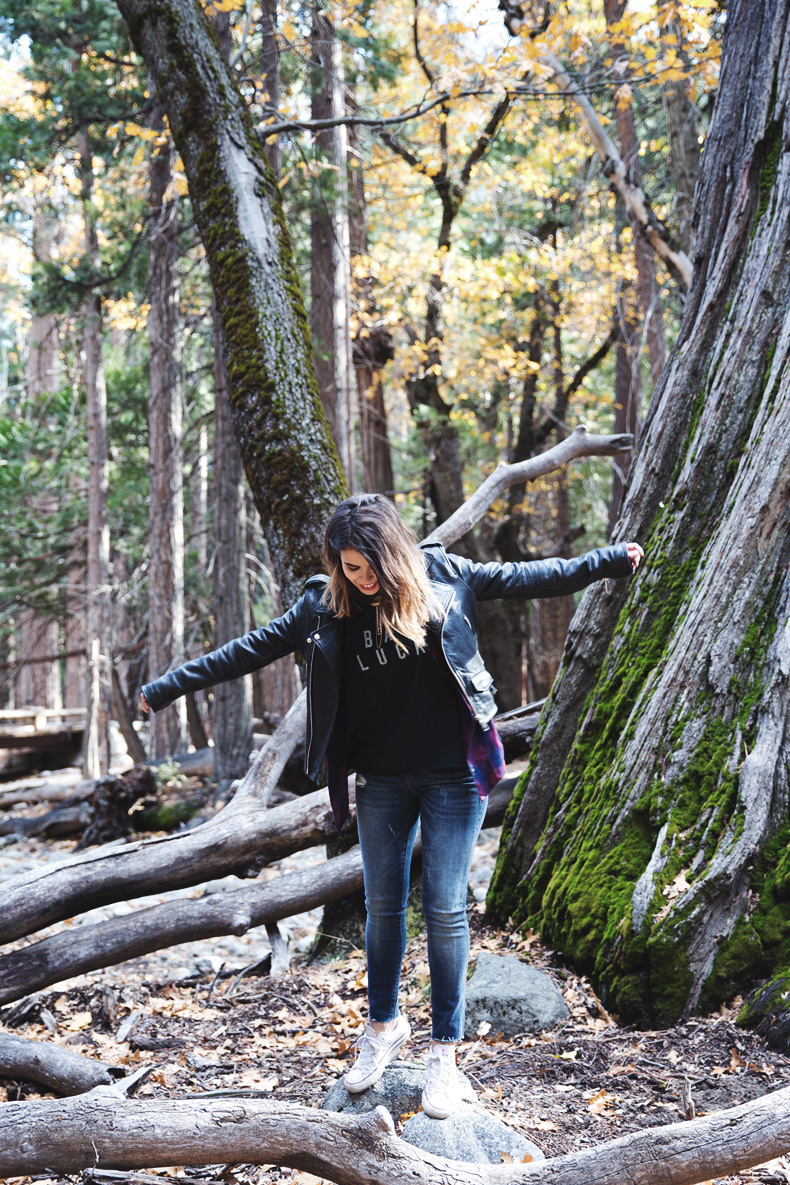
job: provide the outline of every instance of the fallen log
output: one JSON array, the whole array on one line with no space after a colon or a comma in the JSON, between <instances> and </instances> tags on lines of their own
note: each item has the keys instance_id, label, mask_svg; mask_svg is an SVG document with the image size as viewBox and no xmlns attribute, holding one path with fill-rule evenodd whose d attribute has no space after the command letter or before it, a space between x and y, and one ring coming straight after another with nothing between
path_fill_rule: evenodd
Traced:
<instances>
[{"instance_id":1,"label":"fallen log","mask_svg":"<svg viewBox=\"0 0 790 1185\"><path fill-rule=\"evenodd\" d=\"M0 1032L0 1078L28 1081L42 1085L60 1095L77 1095L91 1090L98 1086L110 1084L113 1080L110 1067L99 1061L79 1055L72 1051L51 1043L28 1040Z\"/></svg>"},{"instance_id":2,"label":"fallen log","mask_svg":"<svg viewBox=\"0 0 790 1185\"><path fill-rule=\"evenodd\" d=\"M266 865L298 850L323 843L336 835L327 791L323 789L271 808L266 806L284 766L304 730L305 697L302 692L227 806L211 819L197 827L170 835L149 837L120 846L110 845L74 856L56 864L10 878L3 886L3 907L0 922L0 944L8 942L95 907L166 890L188 887L225 875L254 876ZM355 828L353 777L350 781L351 813L344 831Z\"/></svg>"},{"instance_id":3,"label":"fallen log","mask_svg":"<svg viewBox=\"0 0 790 1185\"><path fill-rule=\"evenodd\" d=\"M75 796L66 800L40 816L5 815L0 818L0 836L15 834L29 838L38 837L51 839L60 838L82 833L92 820L92 810L87 800L81 796Z\"/></svg>"},{"instance_id":4,"label":"fallen log","mask_svg":"<svg viewBox=\"0 0 790 1185\"><path fill-rule=\"evenodd\" d=\"M243 934L255 926L270 926L283 919L339 899L363 886L362 860L357 846L320 865L241 888L196 899L188 898L167 902L95 924L73 927L30 946L0 956L0 1004L7 1004L61 981L181 943L221 936ZM501 823L518 777L505 778L490 796L484 826L495 826ZM419 835L413 851L416 857L420 851Z\"/></svg>"},{"instance_id":5,"label":"fallen log","mask_svg":"<svg viewBox=\"0 0 790 1185\"><path fill-rule=\"evenodd\" d=\"M6 810L18 805L31 805L47 802L62 802L67 799L76 799L83 800L90 797L95 787L95 781L75 779L68 782L46 782L42 780L24 780L7 788L0 788L0 810Z\"/></svg>"},{"instance_id":6,"label":"fallen log","mask_svg":"<svg viewBox=\"0 0 790 1185\"><path fill-rule=\"evenodd\" d=\"M305 697L302 693L241 784L234 798L224 809L201 826L172 835L149 837L122 846L111 845L75 855L57 864L19 875L4 882L0 943L7 942L97 906L165 890L186 887L232 873L243 876L297 850L326 841L335 831L326 790L319 790L299 800L268 809L267 802L284 765L305 727Z\"/></svg>"},{"instance_id":7,"label":"fallen log","mask_svg":"<svg viewBox=\"0 0 790 1185\"><path fill-rule=\"evenodd\" d=\"M277 1164L314 1173L340 1185L544 1185L687 1185L747 1169L784 1153L790 1145L790 1087L748 1103L700 1118L637 1132L586 1150L531 1164L469 1165L426 1153L396 1137L391 1116L381 1107L361 1116L329 1112L274 1100L240 1096L129 1101L119 1088L100 1087L88 1094L67 1100L8 1103L0 1111L0 1175L13 1176L52 1172L74 1174L86 1168L131 1169L176 1164L190 1166L223 1163Z\"/></svg>"}]
</instances>

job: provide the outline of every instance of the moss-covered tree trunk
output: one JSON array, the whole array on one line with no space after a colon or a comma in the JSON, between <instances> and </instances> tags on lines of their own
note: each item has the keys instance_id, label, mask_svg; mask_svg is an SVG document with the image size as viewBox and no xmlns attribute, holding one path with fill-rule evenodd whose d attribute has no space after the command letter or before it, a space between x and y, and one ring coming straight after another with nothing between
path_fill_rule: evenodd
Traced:
<instances>
[{"instance_id":1,"label":"moss-covered tree trunk","mask_svg":"<svg viewBox=\"0 0 790 1185\"><path fill-rule=\"evenodd\" d=\"M550 942L594 976L610 1007L626 1018L669 1021L686 1011L730 996L790 965L790 870L788 796L790 677L790 515L790 0L734 0L728 7L721 85L701 167L695 207L695 274L681 329L652 403L615 538L643 541L647 559L637 578L588 590L572 623L563 663L505 834L488 904L492 914L537 923Z\"/></svg>"},{"instance_id":2,"label":"moss-covered tree trunk","mask_svg":"<svg viewBox=\"0 0 790 1185\"><path fill-rule=\"evenodd\" d=\"M292 599L319 562L323 527L329 512L345 492L336 453L329 436L317 393L305 312L278 189L244 103L198 0L117 0L133 40L156 81L157 92L185 168L192 206L207 256L227 353L229 392L235 430L243 462L286 602Z\"/></svg>"}]
</instances>

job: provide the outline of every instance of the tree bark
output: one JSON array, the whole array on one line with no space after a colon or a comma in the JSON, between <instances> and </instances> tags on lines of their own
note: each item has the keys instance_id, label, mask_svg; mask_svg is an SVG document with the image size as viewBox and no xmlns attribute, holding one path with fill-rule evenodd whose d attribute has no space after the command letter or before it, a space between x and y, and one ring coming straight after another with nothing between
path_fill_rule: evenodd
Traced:
<instances>
[{"instance_id":1,"label":"tree bark","mask_svg":"<svg viewBox=\"0 0 790 1185\"><path fill-rule=\"evenodd\" d=\"M100 1087L88 1094L70 1100L7 1103L0 1114L0 1170L7 1176L51 1172L74 1174L91 1167L130 1169L140 1166L271 1163L302 1169L342 1185L404 1185L590 1185L686 1185L743 1170L784 1153L790 1140L790 1087L748 1103L690 1121L639 1131L595 1147L533 1164L468 1165L426 1153L395 1136L393 1121L383 1107L359 1116L251 1097L127 1100L119 1088Z\"/></svg>"},{"instance_id":2,"label":"tree bark","mask_svg":"<svg viewBox=\"0 0 790 1185\"><path fill-rule=\"evenodd\" d=\"M351 301L353 317L352 361L356 381L363 488L366 492L391 492L394 488L393 468L381 372L386 363L394 357L394 343L391 335L377 313L374 279L371 275L358 274L360 258L368 255L367 213L363 171L356 127L348 128L349 142L348 160L349 234L351 266ZM354 87L348 87L346 106L354 113L357 109Z\"/></svg>"},{"instance_id":3,"label":"tree bark","mask_svg":"<svg viewBox=\"0 0 790 1185\"><path fill-rule=\"evenodd\" d=\"M55 709L62 705L59 664L38 662L25 666L25 660L58 653L59 624L56 618L28 608L21 611L17 620L16 643L19 666L15 682L15 701L18 706L34 705ZM42 414L48 394L58 389L62 378L60 365L58 327L53 313L39 314L33 311L28 330L25 393L32 415ZM38 205L34 213L33 238L33 255L38 262L45 262L50 258L54 226L51 215ZM57 500L44 495L33 509L45 520L57 511ZM50 591L56 604L58 591L56 586Z\"/></svg>"},{"instance_id":4,"label":"tree bark","mask_svg":"<svg viewBox=\"0 0 790 1185\"><path fill-rule=\"evenodd\" d=\"M264 107L269 119L276 122L280 100L280 54L277 38L278 21L277 0L262 0L260 28L261 34L261 77L266 89L267 98ZM281 165L281 152L279 136L274 135L269 141L264 143L264 150L276 180L280 181Z\"/></svg>"},{"instance_id":5,"label":"tree bark","mask_svg":"<svg viewBox=\"0 0 790 1185\"><path fill-rule=\"evenodd\" d=\"M677 244L688 254L692 254L692 220L694 195L701 157L699 136L701 125L700 112L688 96L687 83L681 79L665 83L662 89L662 98L666 121L671 170L675 184L672 222L676 229ZM681 25L676 13L663 0L659 6L662 34L669 37L670 45L685 59Z\"/></svg>"},{"instance_id":6,"label":"tree bark","mask_svg":"<svg viewBox=\"0 0 790 1185\"><path fill-rule=\"evenodd\" d=\"M571 628L560 679L553 691L532 759L507 825L489 901L493 915L536 920L546 938L592 974L597 988L624 1018L669 1021L698 1006L708 1007L787 965L781 934L789 914L786 895L790 682L788 678L790 443L790 222L790 100L789 3L737 3L729 5L721 83L700 174L695 211L696 274L678 338L651 406L616 537L642 539L648 562L631 585L587 590Z\"/></svg>"},{"instance_id":7,"label":"tree bark","mask_svg":"<svg viewBox=\"0 0 790 1185\"><path fill-rule=\"evenodd\" d=\"M156 678L181 663L184 657L184 548L180 361L177 198L171 193L173 148L152 78L150 85L154 105L148 122L162 143L153 142L149 171L149 206L150 220L148 281L150 305L148 320L149 356L149 603L148 656L149 678ZM150 755L154 760L183 751L186 741L186 708L183 698L151 718L149 738Z\"/></svg>"},{"instance_id":8,"label":"tree bark","mask_svg":"<svg viewBox=\"0 0 790 1185\"><path fill-rule=\"evenodd\" d=\"M214 568L214 647L219 647L249 630L247 587L247 541L245 505L245 483L240 454L233 433L221 322L215 305L213 309L214 349L213 369L215 394L214 430L214 525L215 545ZM232 779L244 777L249 767L249 758L252 751L252 678L248 676L216 686L214 690L213 728L214 742L214 773L222 789L227 787Z\"/></svg>"},{"instance_id":9,"label":"tree bark","mask_svg":"<svg viewBox=\"0 0 790 1185\"><path fill-rule=\"evenodd\" d=\"M289 236L276 183L262 152L245 104L197 0L118 0L133 40L156 81L158 94L187 175L193 211L206 252L222 325L228 366L229 396L239 449L286 600L295 600L304 581L319 567L325 521L346 491L317 394L307 324Z\"/></svg>"},{"instance_id":10,"label":"tree bark","mask_svg":"<svg viewBox=\"0 0 790 1185\"><path fill-rule=\"evenodd\" d=\"M109 1085L113 1080L108 1066L98 1060L84 1057L53 1043L28 1040L0 1032L0 1078L17 1079L38 1083L60 1095L78 1095L102 1085Z\"/></svg>"},{"instance_id":11,"label":"tree bark","mask_svg":"<svg viewBox=\"0 0 790 1185\"><path fill-rule=\"evenodd\" d=\"M637 286L646 340L652 387L658 381L666 359L666 344L662 312L659 301L655 262L655 252L640 230L639 224L632 211L633 247L638 280ZM643 178L639 155L633 106L629 98L625 102L621 87L616 84L614 90L618 136L621 156L629 183L641 189ZM625 10L625 0L604 0L605 21L610 29L621 19ZM624 76L628 65L626 48L615 31L613 38L613 50L616 57L615 78Z\"/></svg>"},{"instance_id":12,"label":"tree bark","mask_svg":"<svg viewBox=\"0 0 790 1185\"><path fill-rule=\"evenodd\" d=\"M108 508L107 402L102 353L102 318L101 299L98 289L92 289L86 298L83 308L83 357L86 400L89 477L88 494L87 601L86 624L87 646L87 718L83 745L84 771L87 777L100 777L108 772L110 759L109 730L112 697L109 583L110 575L110 546ZM99 253L93 201L93 167L88 135L82 131L77 137L80 167L86 258L95 269L99 267Z\"/></svg>"},{"instance_id":13,"label":"tree bark","mask_svg":"<svg viewBox=\"0 0 790 1185\"><path fill-rule=\"evenodd\" d=\"M353 487L354 475L353 406L351 395L351 375L349 229L347 176L348 161L346 128L339 125L316 135L316 174L311 193L311 306L310 321L317 381L325 413L349 484ZM332 19L325 9L315 7L311 39L311 106L313 119L340 119L344 113L344 80L341 43L336 34Z\"/></svg>"},{"instance_id":14,"label":"tree bark","mask_svg":"<svg viewBox=\"0 0 790 1185\"><path fill-rule=\"evenodd\" d=\"M86 549L82 531L75 532L72 550L70 554L63 593L65 616L64 640L66 653L63 704L65 708L85 708L87 683L86 674ZM76 494L83 484L79 477L73 474L69 482L72 494Z\"/></svg>"}]
</instances>

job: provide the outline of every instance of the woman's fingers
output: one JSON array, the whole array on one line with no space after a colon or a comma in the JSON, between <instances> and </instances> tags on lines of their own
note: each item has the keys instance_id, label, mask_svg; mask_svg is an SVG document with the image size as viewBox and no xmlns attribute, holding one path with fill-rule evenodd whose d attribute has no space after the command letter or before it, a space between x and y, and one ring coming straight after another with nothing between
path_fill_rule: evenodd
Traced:
<instances>
[{"instance_id":1,"label":"woman's fingers","mask_svg":"<svg viewBox=\"0 0 790 1185\"><path fill-rule=\"evenodd\" d=\"M638 568L640 562L644 555L644 551L640 544L636 542L629 542L627 545L627 552L634 571Z\"/></svg>"},{"instance_id":2,"label":"woman's fingers","mask_svg":"<svg viewBox=\"0 0 790 1185\"><path fill-rule=\"evenodd\" d=\"M150 706L147 701L144 695L141 692L140 699L140 705L143 711L147 714L150 710Z\"/></svg>"}]
</instances>

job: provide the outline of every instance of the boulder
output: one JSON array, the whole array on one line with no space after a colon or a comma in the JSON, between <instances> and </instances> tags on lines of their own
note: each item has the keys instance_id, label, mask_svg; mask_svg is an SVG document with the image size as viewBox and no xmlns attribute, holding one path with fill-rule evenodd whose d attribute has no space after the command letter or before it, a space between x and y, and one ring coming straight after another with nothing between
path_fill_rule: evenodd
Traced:
<instances>
[{"instance_id":1,"label":"boulder","mask_svg":"<svg viewBox=\"0 0 790 1185\"><path fill-rule=\"evenodd\" d=\"M520 1033L547 1030L567 1020L570 1014L564 999L548 975L524 964L515 956L498 956L483 951L478 957L474 973L466 988L466 1039L473 1038L482 1022L489 1022L492 1033L502 1032L505 1037L512 1037Z\"/></svg>"},{"instance_id":2,"label":"boulder","mask_svg":"<svg viewBox=\"0 0 790 1185\"><path fill-rule=\"evenodd\" d=\"M423 1112L416 1114L405 1123L402 1134L403 1139L424 1151L458 1161L480 1164L485 1163L498 1164L502 1162L502 1153L506 1154L516 1163L544 1160L544 1154L535 1144L488 1113L476 1107L464 1106L444 1120L432 1119Z\"/></svg>"},{"instance_id":3,"label":"boulder","mask_svg":"<svg viewBox=\"0 0 790 1185\"><path fill-rule=\"evenodd\" d=\"M421 1105L421 1096L426 1077L425 1067L423 1063L396 1060L388 1066L379 1081L365 1091L357 1094L347 1092L342 1077L329 1089L321 1108L336 1112L364 1113L372 1110L378 1105L384 1106L396 1120L419 1109ZM461 1079L464 1085L464 1097L473 1102L475 1098L474 1090L466 1077L461 1073Z\"/></svg>"}]
</instances>

